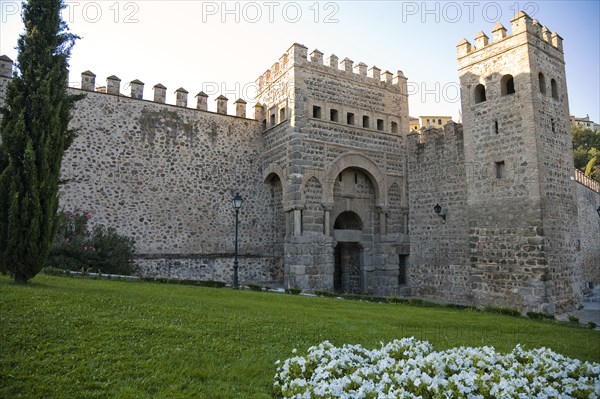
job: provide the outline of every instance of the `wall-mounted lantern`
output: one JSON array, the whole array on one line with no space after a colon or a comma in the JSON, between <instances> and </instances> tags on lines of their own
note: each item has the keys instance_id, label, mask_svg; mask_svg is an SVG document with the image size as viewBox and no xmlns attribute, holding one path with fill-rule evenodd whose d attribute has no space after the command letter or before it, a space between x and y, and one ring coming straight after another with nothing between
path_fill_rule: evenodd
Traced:
<instances>
[{"instance_id":1,"label":"wall-mounted lantern","mask_svg":"<svg viewBox=\"0 0 600 399\"><path fill-rule=\"evenodd\" d=\"M446 220L446 216L445 211L443 214L442 212L442 207L438 204L436 204L433 209L436 215L442 217L443 221L444 224Z\"/></svg>"}]
</instances>

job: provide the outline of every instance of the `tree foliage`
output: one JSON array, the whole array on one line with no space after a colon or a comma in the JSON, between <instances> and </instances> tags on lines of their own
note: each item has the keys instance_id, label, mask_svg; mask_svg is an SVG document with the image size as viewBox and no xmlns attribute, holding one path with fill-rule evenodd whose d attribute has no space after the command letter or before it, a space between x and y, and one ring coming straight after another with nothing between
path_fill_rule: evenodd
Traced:
<instances>
[{"instance_id":1,"label":"tree foliage","mask_svg":"<svg viewBox=\"0 0 600 399\"><path fill-rule=\"evenodd\" d=\"M580 126L575 125L571 125L571 129L573 145L573 151L575 167L585 173L589 177L599 182L600 182L600 131L595 131L590 129L586 129Z\"/></svg>"},{"instance_id":2,"label":"tree foliage","mask_svg":"<svg viewBox=\"0 0 600 399\"><path fill-rule=\"evenodd\" d=\"M2 119L0 126L0 269L13 275L16 282L24 283L36 275L45 264L57 227L58 190L61 164L64 152L71 145L76 133L68 127L71 111L79 97L69 94L67 90L68 74L68 61L73 44L78 37L70 32L60 13L65 6L61 0L29 0L23 7L23 19L25 31L19 36L17 70L7 88L5 106L1 109Z\"/></svg>"}]
</instances>

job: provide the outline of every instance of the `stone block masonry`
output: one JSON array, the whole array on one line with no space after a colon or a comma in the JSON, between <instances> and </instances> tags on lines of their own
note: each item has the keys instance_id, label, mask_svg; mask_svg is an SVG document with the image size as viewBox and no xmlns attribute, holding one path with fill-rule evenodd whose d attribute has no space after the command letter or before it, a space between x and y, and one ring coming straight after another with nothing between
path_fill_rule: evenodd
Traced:
<instances>
[{"instance_id":1,"label":"stone block masonry","mask_svg":"<svg viewBox=\"0 0 600 399\"><path fill-rule=\"evenodd\" d=\"M256 114L261 115L265 141L268 145L263 169L283 183L283 209L286 213L287 227L285 242L286 285L312 290L363 292L390 295L398 292L399 254L407 251L408 239L405 228L407 214L404 159L408 114L405 76L399 71L395 79L388 71L383 73L376 67L369 68L361 62L353 69L353 62L346 58L338 65L338 58L332 54L327 65L323 64L323 54L315 49L308 58L307 47L295 43L272 67L257 79L259 102L263 108ZM391 229L386 228L389 219Z\"/></svg>"}]
</instances>

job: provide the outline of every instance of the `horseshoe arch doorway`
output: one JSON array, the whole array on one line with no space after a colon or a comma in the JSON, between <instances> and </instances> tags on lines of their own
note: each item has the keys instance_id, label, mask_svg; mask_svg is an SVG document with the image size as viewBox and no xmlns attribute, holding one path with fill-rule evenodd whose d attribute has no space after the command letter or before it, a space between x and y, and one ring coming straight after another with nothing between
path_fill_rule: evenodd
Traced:
<instances>
[{"instance_id":1,"label":"horseshoe arch doorway","mask_svg":"<svg viewBox=\"0 0 600 399\"><path fill-rule=\"evenodd\" d=\"M362 267L362 248L359 242L362 236L362 223L359 216L355 213L350 211L344 211L336 219L334 225L334 236L337 243L334 249L334 291L340 293L362 293L362 275L361 271Z\"/></svg>"}]
</instances>

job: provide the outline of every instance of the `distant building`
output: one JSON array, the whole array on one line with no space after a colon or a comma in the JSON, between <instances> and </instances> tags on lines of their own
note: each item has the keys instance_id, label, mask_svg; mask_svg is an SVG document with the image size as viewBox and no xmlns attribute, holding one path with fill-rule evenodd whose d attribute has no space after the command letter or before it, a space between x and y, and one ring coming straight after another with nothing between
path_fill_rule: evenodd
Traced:
<instances>
[{"instance_id":1,"label":"distant building","mask_svg":"<svg viewBox=\"0 0 600 399\"><path fill-rule=\"evenodd\" d=\"M570 121L571 125L576 125L582 127L586 129L590 129L596 131L600 131L600 124L594 122L590 120L589 115L585 117L577 117L573 115L570 115Z\"/></svg>"},{"instance_id":2,"label":"distant building","mask_svg":"<svg viewBox=\"0 0 600 399\"><path fill-rule=\"evenodd\" d=\"M411 117L409 115L409 130L411 131L415 130L419 130L421 126L420 125L419 118Z\"/></svg>"},{"instance_id":3,"label":"distant building","mask_svg":"<svg viewBox=\"0 0 600 399\"><path fill-rule=\"evenodd\" d=\"M431 128L429 127L442 128L447 123L452 120L452 116L419 116L421 128L422 127Z\"/></svg>"}]
</instances>

